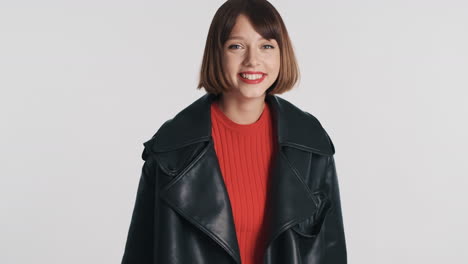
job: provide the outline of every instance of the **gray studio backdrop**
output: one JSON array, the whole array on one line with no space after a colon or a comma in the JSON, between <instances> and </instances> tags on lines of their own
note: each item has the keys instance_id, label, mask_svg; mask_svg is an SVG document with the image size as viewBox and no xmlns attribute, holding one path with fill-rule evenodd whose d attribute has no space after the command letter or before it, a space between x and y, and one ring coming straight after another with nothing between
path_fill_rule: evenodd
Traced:
<instances>
[{"instance_id":1,"label":"gray studio backdrop","mask_svg":"<svg viewBox=\"0 0 468 264\"><path fill-rule=\"evenodd\" d=\"M224 1L156 1L128 0L40 1L0 1L0 264L41 263L47 264L120 263L130 221L142 164L141 155L143 145L165 121L204 93L195 89L207 31L214 13ZM334 141L350 264L468 263L468 194L468 138L468 2L460 0L310 1L272 1L283 16L299 60L302 78L296 89L281 96L318 117Z\"/></svg>"}]
</instances>

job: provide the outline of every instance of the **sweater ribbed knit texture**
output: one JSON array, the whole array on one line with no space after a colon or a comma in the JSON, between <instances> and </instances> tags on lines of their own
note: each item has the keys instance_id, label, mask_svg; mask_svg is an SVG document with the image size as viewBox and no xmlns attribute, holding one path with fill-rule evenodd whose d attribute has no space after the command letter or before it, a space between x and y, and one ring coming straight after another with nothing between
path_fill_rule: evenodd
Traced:
<instances>
[{"instance_id":1,"label":"sweater ribbed knit texture","mask_svg":"<svg viewBox=\"0 0 468 264\"><path fill-rule=\"evenodd\" d=\"M270 164L275 142L272 127L270 108L266 102L260 118L252 124L239 124L234 122L225 115L219 107L218 101L214 101L211 106L212 135L214 142L214 146L219 162L222 174L230 200L241 257L242 264L258 264L263 263L262 258L265 248L264 220L268 179L270 172Z\"/></svg>"}]
</instances>

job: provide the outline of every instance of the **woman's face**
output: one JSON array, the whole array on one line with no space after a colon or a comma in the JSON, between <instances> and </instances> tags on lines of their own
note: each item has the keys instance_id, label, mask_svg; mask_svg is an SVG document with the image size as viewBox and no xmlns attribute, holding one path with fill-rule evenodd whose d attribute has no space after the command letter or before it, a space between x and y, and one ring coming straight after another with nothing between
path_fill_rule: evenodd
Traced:
<instances>
[{"instance_id":1,"label":"woman's face","mask_svg":"<svg viewBox=\"0 0 468 264\"><path fill-rule=\"evenodd\" d=\"M226 77L231 85L228 94L237 97L248 98L263 97L265 92L274 82L279 74L280 64L280 52L278 44L274 39L268 40L264 39L261 35L256 32L245 15L239 15L228 39L224 45L223 60L223 66Z\"/></svg>"}]
</instances>

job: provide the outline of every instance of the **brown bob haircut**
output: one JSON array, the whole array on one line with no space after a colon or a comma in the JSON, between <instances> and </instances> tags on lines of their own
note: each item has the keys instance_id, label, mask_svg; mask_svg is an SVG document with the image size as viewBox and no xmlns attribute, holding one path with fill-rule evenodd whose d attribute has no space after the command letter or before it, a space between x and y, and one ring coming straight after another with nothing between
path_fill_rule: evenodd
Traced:
<instances>
[{"instance_id":1,"label":"brown bob haircut","mask_svg":"<svg viewBox=\"0 0 468 264\"><path fill-rule=\"evenodd\" d=\"M278 43L280 50L280 68L278 77L275 81L266 91L267 94L281 94L292 89L299 80L299 70L297 62L287 30L281 16L272 4L265 0L227 0L217 11L211 23L206 41L204 53L201 67L199 83L197 89L204 87L208 93L219 94L229 90L229 83L226 78L222 66L223 48L235 24L237 17L241 14L246 15L254 28L264 39L275 39Z\"/></svg>"}]
</instances>

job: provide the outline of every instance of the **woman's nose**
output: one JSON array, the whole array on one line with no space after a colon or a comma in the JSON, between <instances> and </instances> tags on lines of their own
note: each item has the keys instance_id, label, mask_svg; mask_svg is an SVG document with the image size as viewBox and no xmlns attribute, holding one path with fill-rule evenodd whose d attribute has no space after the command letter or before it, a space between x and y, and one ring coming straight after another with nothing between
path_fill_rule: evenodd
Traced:
<instances>
[{"instance_id":1,"label":"woman's nose","mask_svg":"<svg viewBox=\"0 0 468 264\"><path fill-rule=\"evenodd\" d=\"M253 65L253 66L257 65L259 60L257 51L253 49L249 49L246 54L245 58L245 62L243 62L247 65Z\"/></svg>"}]
</instances>

